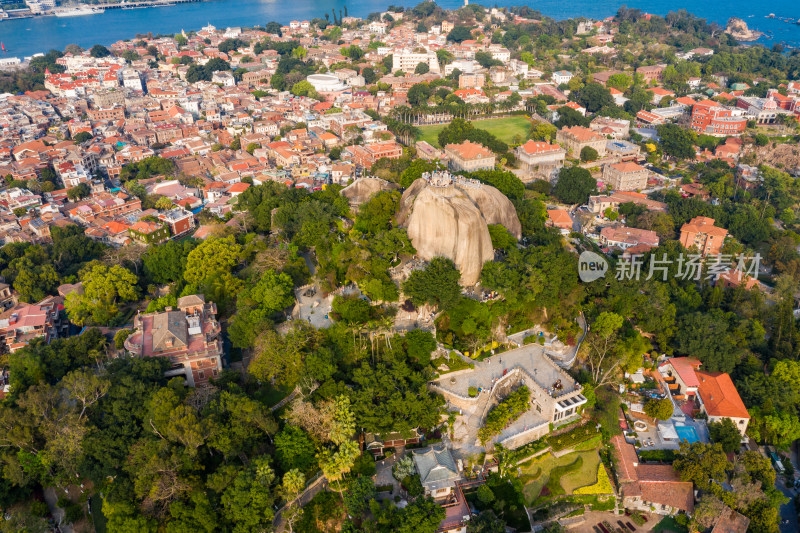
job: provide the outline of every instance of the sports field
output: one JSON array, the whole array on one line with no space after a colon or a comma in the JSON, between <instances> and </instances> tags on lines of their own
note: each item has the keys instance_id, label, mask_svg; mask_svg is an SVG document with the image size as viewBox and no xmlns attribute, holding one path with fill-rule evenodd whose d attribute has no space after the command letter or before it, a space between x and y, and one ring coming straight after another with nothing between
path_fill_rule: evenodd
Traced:
<instances>
[{"instance_id":1,"label":"sports field","mask_svg":"<svg viewBox=\"0 0 800 533\"><path fill-rule=\"evenodd\" d=\"M477 120L471 122L477 128L485 130L491 133L501 140L510 145L514 143L514 137L518 135L520 139L525 140L527 137L530 120L524 116L517 115L502 118ZM416 139L425 141L439 148L437 136L439 132L447 126L446 124L437 125L420 126L421 135Z\"/></svg>"}]
</instances>

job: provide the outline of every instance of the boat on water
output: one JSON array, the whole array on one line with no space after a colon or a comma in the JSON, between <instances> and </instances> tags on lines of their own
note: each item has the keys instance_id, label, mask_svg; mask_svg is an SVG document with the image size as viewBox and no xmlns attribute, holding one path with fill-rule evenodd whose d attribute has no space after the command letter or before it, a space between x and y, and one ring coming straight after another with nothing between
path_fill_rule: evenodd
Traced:
<instances>
[{"instance_id":1,"label":"boat on water","mask_svg":"<svg viewBox=\"0 0 800 533\"><path fill-rule=\"evenodd\" d=\"M104 9L97 8L83 7L76 7L70 8L64 10L56 11L55 14L56 17L71 17L92 15L104 13Z\"/></svg>"},{"instance_id":2,"label":"boat on water","mask_svg":"<svg viewBox=\"0 0 800 533\"><path fill-rule=\"evenodd\" d=\"M775 14L774 13L770 13L764 18L770 18L774 19L775 18Z\"/></svg>"}]
</instances>

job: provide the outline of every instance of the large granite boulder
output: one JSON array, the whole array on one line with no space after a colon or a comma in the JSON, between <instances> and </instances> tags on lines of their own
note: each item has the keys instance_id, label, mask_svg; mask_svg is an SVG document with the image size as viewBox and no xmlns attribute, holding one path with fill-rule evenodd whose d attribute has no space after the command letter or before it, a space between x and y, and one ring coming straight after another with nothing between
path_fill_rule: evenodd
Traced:
<instances>
[{"instance_id":1,"label":"large granite boulder","mask_svg":"<svg viewBox=\"0 0 800 533\"><path fill-rule=\"evenodd\" d=\"M397 189L398 185L379 178L368 177L364 177L356 180L346 187L341 190L341 194L347 198L350 205L356 207L369 200L375 194L381 191Z\"/></svg>"},{"instance_id":2,"label":"large granite boulder","mask_svg":"<svg viewBox=\"0 0 800 533\"><path fill-rule=\"evenodd\" d=\"M452 176L447 173L441 172L418 179L406 190L401 199L397 217L399 225L406 228L418 255L427 261L437 256L444 256L452 260L460 270L462 285L473 285L478 282L483 263L493 258L494 254L487 224L501 224L517 238L521 238L521 226L513 204L496 188L471 180Z\"/></svg>"}]
</instances>

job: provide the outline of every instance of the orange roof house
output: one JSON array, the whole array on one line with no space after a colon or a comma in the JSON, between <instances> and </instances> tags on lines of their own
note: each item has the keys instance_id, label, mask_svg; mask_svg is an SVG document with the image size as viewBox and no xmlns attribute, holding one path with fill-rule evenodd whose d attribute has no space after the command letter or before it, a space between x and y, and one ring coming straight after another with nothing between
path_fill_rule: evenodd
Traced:
<instances>
[{"instance_id":1,"label":"orange roof house","mask_svg":"<svg viewBox=\"0 0 800 533\"><path fill-rule=\"evenodd\" d=\"M717 281L718 286L720 284L724 287L736 288L740 286L747 290L760 287L759 282L743 272L741 270L732 268L721 274L720 275Z\"/></svg>"},{"instance_id":2,"label":"orange roof house","mask_svg":"<svg viewBox=\"0 0 800 533\"><path fill-rule=\"evenodd\" d=\"M734 422L742 435L744 435L750 416L731 379L727 373L697 371L696 374L699 380L698 395L701 402L701 410L707 414L710 422L718 421L723 418L729 418Z\"/></svg>"},{"instance_id":3,"label":"orange roof house","mask_svg":"<svg viewBox=\"0 0 800 533\"><path fill-rule=\"evenodd\" d=\"M467 140L460 144L449 144L445 146L444 150L449 159L449 165L452 171L466 171L470 172L480 170L489 170L495 167L495 157L492 151L480 144Z\"/></svg>"},{"instance_id":4,"label":"orange roof house","mask_svg":"<svg viewBox=\"0 0 800 533\"><path fill-rule=\"evenodd\" d=\"M622 435L612 437L612 442L616 456L615 467L620 486L623 504L627 508L650 512L654 509L657 514L672 514L678 511L692 512L694 505L693 483L681 481L671 465L640 465L636 452L632 444L627 443Z\"/></svg>"},{"instance_id":5,"label":"orange roof house","mask_svg":"<svg viewBox=\"0 0 800 533\"><path fill-rule=\"evenodd\" d=\"M563 209L551 209L547 210L548 218L548 225L550 225L563 230L572 231L573 223L572 219L567 211Z\"/></svg>"},{"instance_id":6,"label":"orange roof house","mask_svg":"<svg viewBox=\"0 0 800 533\"><path fill-rule=\"evenodd\" d=\"M695 247L703 256L719 254L723 244L724 240L728 233L726 229L715 226L715 220L711 218L699 216L694 218L689 222L684 224L681 228L681 234L680 241L683 246L688 249Z\"/></svg>"}]
</instances>

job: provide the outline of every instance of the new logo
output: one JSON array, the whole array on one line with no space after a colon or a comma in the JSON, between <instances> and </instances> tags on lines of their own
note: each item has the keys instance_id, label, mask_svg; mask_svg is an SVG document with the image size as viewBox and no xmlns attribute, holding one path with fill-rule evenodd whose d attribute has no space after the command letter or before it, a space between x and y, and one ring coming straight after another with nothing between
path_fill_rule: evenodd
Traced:
<instances>
[{"instance_id":1,"label":"new logo","mask_svg":"<svg viewBox=\"0 0 800 533\"><path fill-rule=\"evenodd\" d=\"M610 268L605 258L593 252L585 251L579 255L579 277L584 282L591 282L604 277Z\"/></svg>"}]
</instances>

